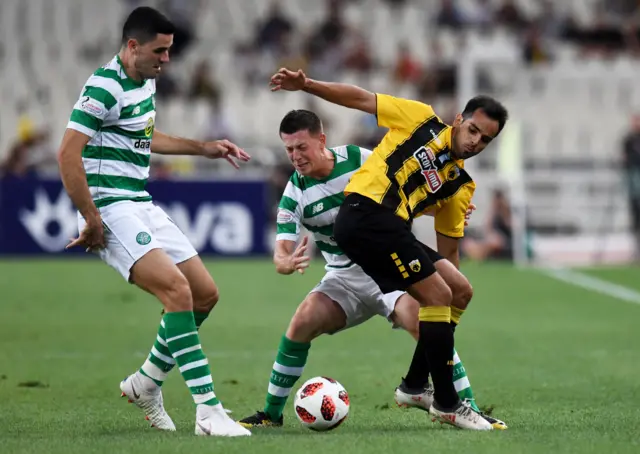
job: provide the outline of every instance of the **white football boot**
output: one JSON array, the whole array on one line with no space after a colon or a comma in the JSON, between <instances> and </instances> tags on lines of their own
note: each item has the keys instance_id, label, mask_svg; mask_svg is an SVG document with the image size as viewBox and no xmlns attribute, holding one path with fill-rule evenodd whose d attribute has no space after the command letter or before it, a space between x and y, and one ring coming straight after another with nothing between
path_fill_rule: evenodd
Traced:
<instances>
[{"instance_id":1,"label":"white football boot","mask_svg":"<svg viewBox=\"0 0 640 454\"><path fill-rule=\"evenodd\" d=\"M122 392L121 397L127 397L129 403L133 403L143 410L151 426L161 430L172 431L176 430L174 423L165 410L163 404L162 389L146 377L141 376L138 372L129 376L120 383L120 388Z\"/></svg>"},{"instance_id":2,"label":"white football boot","mask_svg":"<svg viewBox=\"0 0 640 454\"><path fill-rule=\"evenodd\" d=\"M198 404L196 410L196 415L195 434L201 436L220 436L227 437L250 436L251 432L237 422L230 418L221 404L213 406Z\"/></svg>"},{"instance_id":3,"label":"white football boot","mask_svg":"<svg viewBox=\"0 0 640 454\"><path fill-rule=\"evenodd\" d=\"M434 418L442 423L446 423L462 429L486 431L493 430L492 424L485 419L481 414L473 410L467 402L459 402L456 407L449 409L443 409L439 407L435 401L434 401L430 408L429 412Z\"/></svg>"},{"instance_id":4,"label":"white football boot","mask_svg":"<svg viewBox=\"0 0 640 454\"><path fill-rule=\"evenodd\" d=\"M406 408L416 408L428 412L434 400L434 391L430 383L426 388L420 389L410 389L404 386L404 381L395 389L394 398L396 403L399 407Z\"/></svg>"}]
</instances>

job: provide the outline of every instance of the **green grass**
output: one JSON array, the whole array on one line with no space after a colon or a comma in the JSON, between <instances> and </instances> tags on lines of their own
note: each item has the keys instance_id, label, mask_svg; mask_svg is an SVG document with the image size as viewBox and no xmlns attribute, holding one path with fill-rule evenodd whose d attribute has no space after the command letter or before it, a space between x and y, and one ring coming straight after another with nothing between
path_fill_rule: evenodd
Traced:
<instances>
[{"instance_id":1,"label":"green grass","mask_svg":"<svg viewBox=\"0 0 640 454\"><path fill-rule=\"evenodd\" d=\"M169 435L149 428L138 409L119 398L118 382L142 363L154 339L161 307L148 295L124 283L116 273L98 261L9 261L0 263L0 451L10 453L162 453L311 453L464 452L473 453L640 452L638 403L640 367L637 329L640 307L562 283L534 271L523 271L500 265L463 265L475 288L475 297L457 332L456 343L480 405L495 405L495 414L511 426L506 432L470 433L432 423L422 411L397 409L393 403L393 390L408 366L413 350L413 340L380 318L335 336L325 336L315 341L302 380L318 374L337 378L351 394L351 416L338 430L317 434L299 425L289 402L285 414L285 429L254 430L254 436L246 439L212 439L193 436L194 408L187 390L175 370L165 385L165 404L179 430ZM261 408L278 342L296 306L324 272L317 261L305 276L278 276L267 261L224 261L207 263L221 290L221 302L201 331L203 346L209 357L218 396L238 419ZM637 288L637 270L594 270L599 277L615 277L616 283ZM27 381L41 384L36 387L19 386Z\"/></svg>"}]
</instances>

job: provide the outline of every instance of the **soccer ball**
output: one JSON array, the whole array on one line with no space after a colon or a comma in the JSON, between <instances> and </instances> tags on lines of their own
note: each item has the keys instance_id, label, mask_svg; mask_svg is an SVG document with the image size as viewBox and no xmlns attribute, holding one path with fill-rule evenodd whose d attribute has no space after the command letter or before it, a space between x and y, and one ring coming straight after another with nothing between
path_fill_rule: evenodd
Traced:
<instances>
[{"instance_id":1,"label":"soccer ball","mask_svg":"<svg viewBox=\"0 0 640 454\"><path fill-rule=\"evenodd\" d=\"M313 430L320 431L325 431L333 429L340 425L347 417L349 410L349 398L347 392L343 386L335 380L327 377L315 377L306 381L297 391L293 402L296 415L303 425Z\"/></svg>"}]
</instances>

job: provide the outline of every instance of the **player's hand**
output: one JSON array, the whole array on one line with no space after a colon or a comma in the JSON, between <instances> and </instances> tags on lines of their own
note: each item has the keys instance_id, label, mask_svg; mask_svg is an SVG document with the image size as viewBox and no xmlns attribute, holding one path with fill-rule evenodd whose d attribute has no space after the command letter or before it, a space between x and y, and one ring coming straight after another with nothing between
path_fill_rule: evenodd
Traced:
<instances>
[{"instance_id":1,"label":"player's hand","mask_svg":"<svg viewBox=\"0 0 640 454\"><path fill-rule=\"evenodd\" d=\"M303 90L307 81L307 78L305 74L302 70L292 71L282 67L278 72L271 77L270 83L271 91L273 92L281 90L292 91L296 91Z\"/></svg>"},{"instance_id":2,"label":"player's hand","mask_svg":"<svg viewBox=\"0 0 640 454\"><path fill-rule=\"evenodd\" d=\"M300 274L304 274L305 270L309 265L310 257L305 255L308 245L308 238L309 237L305 236L290 257L290 269L294 271L298 271Z\"/></svg>"},{"instance_id":3,"label":"player's hand","mask_svg":"<svg viewBox=\"0 0 640 454\"><path fill-rule=\"evenodd\" d=\"M246 162L251 159L250 155L233 143L227 140L218 140L204 143L204 149L203 156L213 159L218 159L223 158L229 162L234 168L239 169L239 166L236 160Z\"/></svg>"},{"instance_id":4,"label":"player's hand","mask_svg":"<svg viewBox=\"0 0 640 454\"><path fill-rule=\"evenodd\" d=\"M98 214L97 216L87 217L85 226L77 238L72 238L70 243L65 247L68 249L77 246L85 247L86 252L92 252L104 248L105 244L104 235L104 229L101 218Z\"/></svg>"},{"instance_id":5,"label":"player's hand","mask_svg":"<svg viewBox=\"0 0 640 454\"><path fill-rule=\"evenodd\" d=\"M465 220L464 225L467 226L468 226L468 222L471 216L473 211L477 208L475 204L471 203L470 204L467 209L465 215Z\"/></svg>"}]
</instances>

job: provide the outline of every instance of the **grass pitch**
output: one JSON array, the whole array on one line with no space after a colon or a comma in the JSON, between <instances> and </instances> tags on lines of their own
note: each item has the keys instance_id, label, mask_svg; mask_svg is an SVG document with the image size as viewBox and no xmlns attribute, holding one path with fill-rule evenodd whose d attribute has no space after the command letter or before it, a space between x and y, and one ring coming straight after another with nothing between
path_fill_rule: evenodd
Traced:
<instances>
[{"instance_id":1,"label":"grass pitch","mask_svg":"<svg viewBox=\"0 0 640 454\"><path fill-rule=\"evenodd\" d=\"M317 434L298 425L290 401L285 412L285 428L257 430L247 439L215 439L194 437L194 405L176 369L164 386L165 404L179 431L168 435L149 428L140 410L119 398L119 381L140 366L155 338L161 307L152 297L124 283L116 273L95 259L74 261L27 261L7 260L0 263L0 452L13 453L237 453L334 452L359 454L400 452L533 453L640 452L640 384L639 306L555 280L535 271L524 271L501 265L462 265L475 288L475 297L457 332L456 345L468 373L480 406L495 406L494 414L510 424L508 432L470 433L432 423L422 411L395 408L392 392L409 365L414 345L411 337L378 318L347 332L318 339L312 347L308 364L300 383L316 374L334 377L350 391L351 416L337 431ZM278 276L268 261L208 261L211 272L221 288L221 301L201 331L202 346L209 357L218 397L239 419L261 409L279 339L297 305L323 274L322 264L316 261L305 276ZM587 270L591 274L640 291L638 268Z\"/></svg>"}]
</instances>

